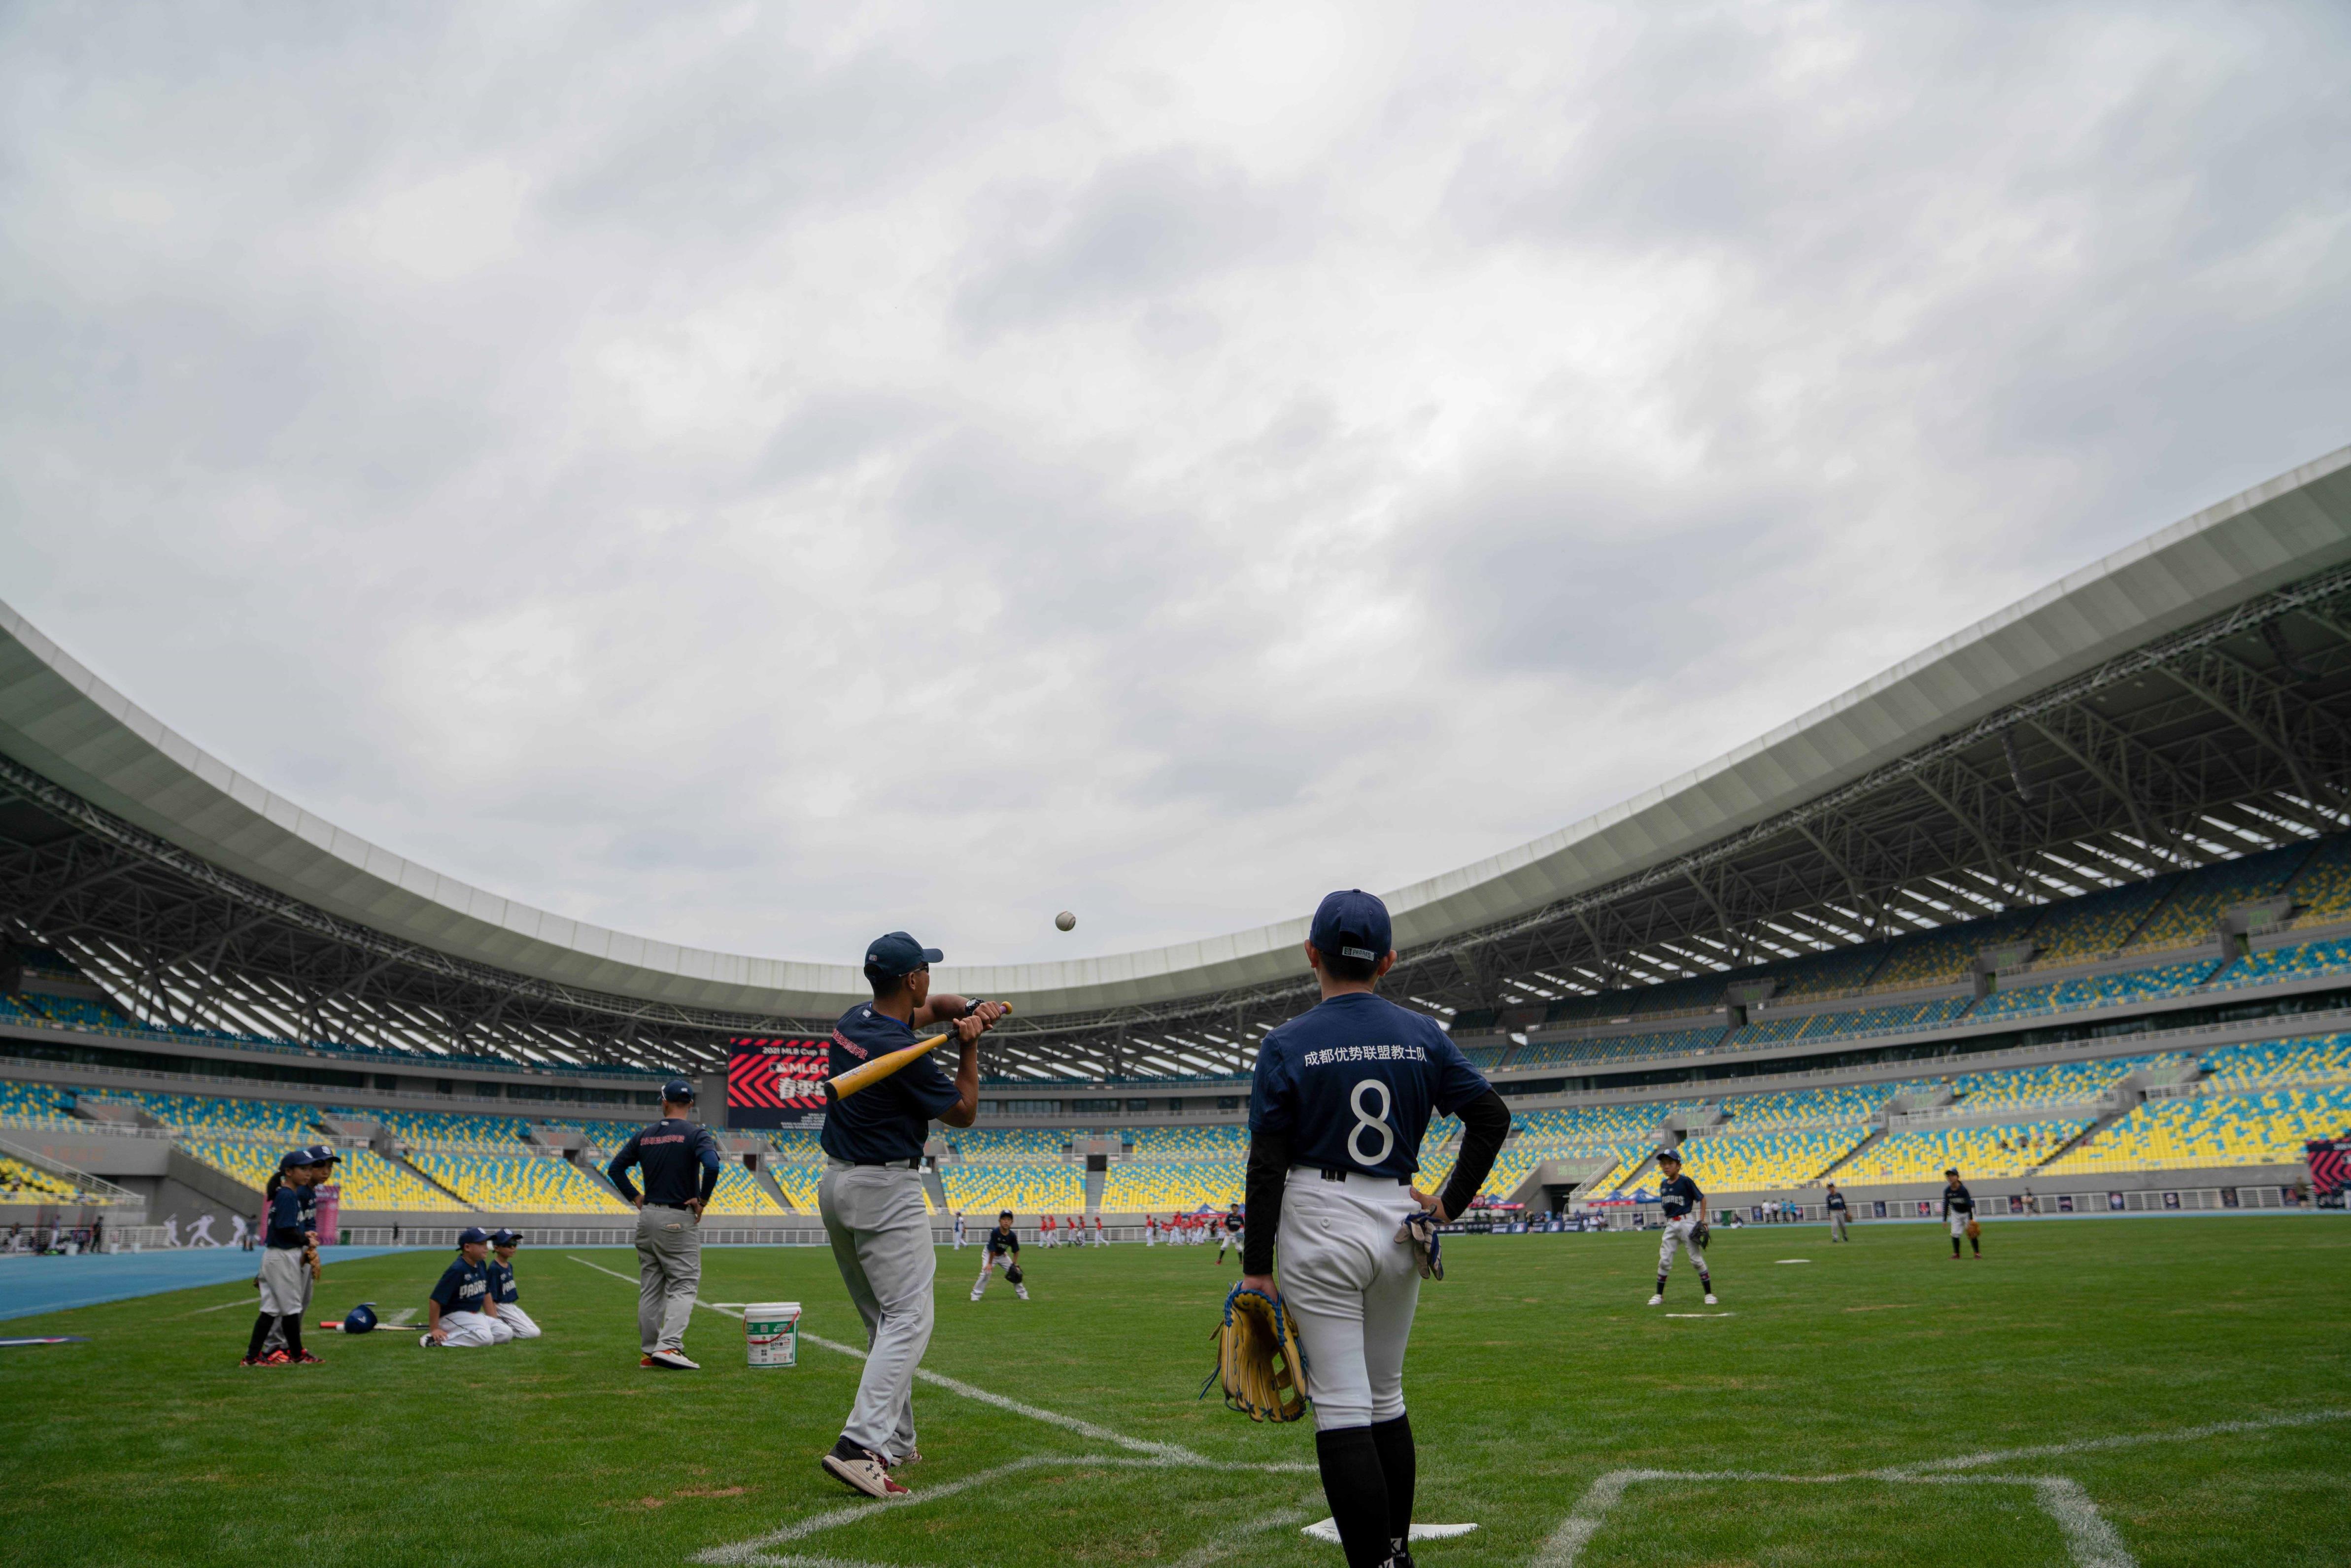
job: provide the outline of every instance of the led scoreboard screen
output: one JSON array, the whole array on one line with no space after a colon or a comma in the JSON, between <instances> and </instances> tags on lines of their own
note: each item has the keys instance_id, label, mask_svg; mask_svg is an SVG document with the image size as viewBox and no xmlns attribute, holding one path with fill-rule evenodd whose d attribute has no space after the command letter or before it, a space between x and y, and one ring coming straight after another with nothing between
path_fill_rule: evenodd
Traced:
<instances>
[{"instance_id":1,"label":"led scoreboard screen","mask_svg":"<svg viewBox=\"0 0 2351 1568\"><path fill-rule=\"evenodd\" d=\"M726 1123L729 1127L770 1128L793 1125L821 1117L825 1107L824 1080L829 1076L827 1041L818 1039L739 1039L730 1040Z\"/></svg>"}]
</instances>

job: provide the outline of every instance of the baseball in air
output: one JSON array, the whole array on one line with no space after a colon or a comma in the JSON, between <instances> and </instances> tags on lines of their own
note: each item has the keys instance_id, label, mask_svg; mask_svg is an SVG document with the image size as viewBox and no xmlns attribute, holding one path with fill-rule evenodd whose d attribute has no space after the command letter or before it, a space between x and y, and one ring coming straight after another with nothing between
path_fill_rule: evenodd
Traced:
<instances>
[{"instance_id":1,"label":"baseball in air","mask_svg":"<svg viewBox=\"0 0 2351 1568\"><path fill-rule=\"evenodd\" d=\"M1075 914L1066 910L1060 913L1055 916L1054 923L1058 929L1064 932L1071 931L1077 923Z\"/></svg>"}]
</instances>

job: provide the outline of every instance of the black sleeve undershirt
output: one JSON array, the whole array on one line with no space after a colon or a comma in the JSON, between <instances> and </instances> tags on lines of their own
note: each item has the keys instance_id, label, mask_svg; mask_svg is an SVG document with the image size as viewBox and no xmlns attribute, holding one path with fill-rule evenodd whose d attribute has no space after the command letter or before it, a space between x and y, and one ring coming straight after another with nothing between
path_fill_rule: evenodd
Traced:
<instances>
[{"instance_id":1,"label":"black sleeve undershirt","mask_svg":"<svg viewBox=\"0 0 2351 1568\"><path fill-rule=\"evenodd\" d=\"M1259 1132L1252 1134L1246 1174L1245 1197L1247 1224L1243 1233L1242 1270L1245 1275L1267 1275L1272 1271L1275 1237L1280 1215L1284 1186L1290 1160L1291 1142L1287 1133Z\"/></svg>"},{"instance_id":2,"label":"black sleeve undershirt","mask_svg":"<svg viewBox=\"0 0 2351 1568\"><path fill-rule=\"evenodd\" d=\"M1290 1163L1291 1141L1287 1134L1259 1133L1252 1134L1246 1175L1246 1226L1242 1251L1243 1272L1251 1276L1271 1273L1285 1181ZM1490 1089L1459 1111L1465 1128L1464 1145L1439 1198L1447 1216L1458 1218L1489 1174L1510 1127L1510 1112L1499 1094Z\"/></svg>"},{"instance_id":3,"label":"black sleeve undershirt","mask_svg":"<svg viewBox=\"0 0 2351 1568\"><path fill-rule=\"evenodd\" d=\"M1490 1088L1458 1113L1465 1128L1463 1145L1439 1198L1447 1218L1458 1218L1467 1208L1488 1176L1510 1131L1510 1114L1500 1096Z\"/></svg>"}]
</instances>

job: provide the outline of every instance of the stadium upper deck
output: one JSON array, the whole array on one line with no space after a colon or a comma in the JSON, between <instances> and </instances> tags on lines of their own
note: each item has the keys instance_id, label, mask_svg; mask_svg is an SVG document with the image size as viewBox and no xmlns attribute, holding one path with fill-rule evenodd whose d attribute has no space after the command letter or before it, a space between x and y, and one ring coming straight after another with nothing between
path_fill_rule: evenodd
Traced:
<instances>
[{"instance_id":1,"label":"stadium upper deck","mask_svg":"<svg viewBox=\"0 0 2351 1568\"><path fill-rule=\"evenodd\" d=\"M1723 758L1547 838L1390 894L1405 957L1394 989L1465 1025L1521 1031L1577 996L1655 1014L1748 967L1854 950L2295 842L2340 825L2351 768L2351 450L2346 448L2175 524L1959 633ZM710 953L590 927L455 883L320 821L228 768L117 695L15 614L0 606L0 892L14 942L56 948L141 1019L399 1050L484 1052L537 1063L715 1061L727 1032L778 1033L828 1019L859 990L849 967ZM1295 920L1176 947L1052 965L952 969L944 983L1020 1001L1020 1027L993 1041L993 1074L1074 1081L1209 1075L1245 1069L1257 1033L1299 1003ZM1836 990L1833 965L1805 984Z\"/></svg>"}]
</instances>

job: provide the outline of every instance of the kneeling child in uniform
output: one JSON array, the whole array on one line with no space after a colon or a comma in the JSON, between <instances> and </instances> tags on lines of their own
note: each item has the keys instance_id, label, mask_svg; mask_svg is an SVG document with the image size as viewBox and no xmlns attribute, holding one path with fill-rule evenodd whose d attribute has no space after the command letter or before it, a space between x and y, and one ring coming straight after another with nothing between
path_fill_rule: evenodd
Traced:
<instances>
[{"instance_id":1,"label":"kneeling child in uniform","mask_svg":"<svg viewBox=\"0 0 2351 1568\"><path fill-rule=\"evenodd\" d=\"M511 1332L483 1311L487 1302L488 1281L486 1260L490 1238L479 1228L468 1228L459 1234L459 1257L450 1263L428 1297L430 1328L419 1338L421 1347L463 1348L494 1345L512 1337Z\"/></svg>"},{"instance_id":2,"label":"kneeling child in uniform","mask_svg":"<svg viewBox=\"0 0 2351 1568\"><path fill-rule=\"evenodd\" d=\"M502 1229L491 1236L492 1255L485 1267L488 1283L486 1315L493 1316L516 1339L535 1339L541 1336L541 1329L520 1306L512 1261L522 1237L510 1229Z\"/></svg>"}]
</instances>

